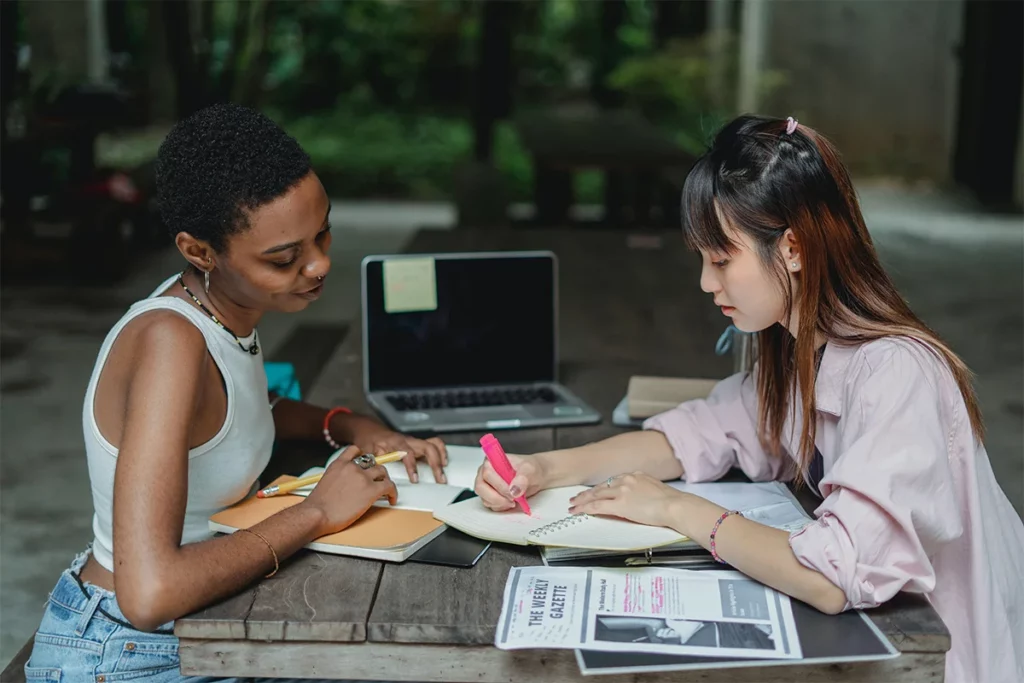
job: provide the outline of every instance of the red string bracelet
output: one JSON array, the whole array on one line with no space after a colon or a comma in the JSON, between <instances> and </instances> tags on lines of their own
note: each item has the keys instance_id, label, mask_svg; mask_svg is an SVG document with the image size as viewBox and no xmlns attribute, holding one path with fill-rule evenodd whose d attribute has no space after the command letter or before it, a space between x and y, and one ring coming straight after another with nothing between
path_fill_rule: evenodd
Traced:
<instances>
[{"instance_id":1,"label":"red string bracelet","mask_svg":"<svg viewBox=\"0 0 1024 683\"><path fill-rule=\"evenodd\" d=\"M344 407L336 407L329 410L324 418L323 427L323 434L325 439L329 445L338 450L342 448L331 436L329 428L331 419L338 414L350 414L353 412L349 409Z\"/></svg>"},{"instance_id":2,"label":"red string bracelet","mask_svg":"<svg viewBox=\"0 0 1024 683\"><path fill-rule=\"evenodd\" d=\"M710 534L710 552L714 560L725 565L726 562L720 558L716 551L716 536L720 526L727 517L731 515L736 515L743 516L740 511L733 510L723 513L716 522Z\"/></svg>"}]
</instances>

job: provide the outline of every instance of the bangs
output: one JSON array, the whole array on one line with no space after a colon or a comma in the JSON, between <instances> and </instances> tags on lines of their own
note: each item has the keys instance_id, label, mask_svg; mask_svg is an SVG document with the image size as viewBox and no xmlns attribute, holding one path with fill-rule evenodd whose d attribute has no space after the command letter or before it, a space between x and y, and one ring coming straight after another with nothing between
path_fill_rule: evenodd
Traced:
<instances>
[{"instance_id":1,"label":"bangs","mask_svg":"<svg viewBox=\"0 0 1024 683\"><path fill-rule=\"evenodd\" d=\"M696 251L731 253L738 247L726 234L721 212L725 208L720 206L716 174L709 154L702 157L693 166L684 183L681 198L681 210L683 237L689 249Z\"/></svg>"}]
</instances>

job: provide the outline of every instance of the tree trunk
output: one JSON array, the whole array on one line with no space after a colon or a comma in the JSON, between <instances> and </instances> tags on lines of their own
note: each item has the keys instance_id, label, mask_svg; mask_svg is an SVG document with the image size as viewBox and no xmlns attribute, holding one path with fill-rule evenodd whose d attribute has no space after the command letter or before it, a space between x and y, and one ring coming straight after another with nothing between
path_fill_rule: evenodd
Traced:
<instances>
[{"instance_id":1,"label":"tree trunk","mask_svg":"<svg viewBox=\"0 0 1024 683\"><path fill-rule=\"evenodd\" d=\"M512 52L512 26L518 10L518 3L490 0L481 4L481 27L478 46L478 59L473 118L474 136L474 157L481 162L489 162L491 158L496 120L508 115L511 110Z\"/></svg>"},{"instance_id":2,"label":"tree trunk","mask_svg":"<svg viewBox=\"0 0 1024 683\"><path fill-rule=\"evenodd\" d=\"M167 0L159 4L162 15L166 44L172 70L176 96L176 111L178 119L185 118L202 106L205 99L205 81L196 71L192 52L193 40L188 3L184 0Z\"/></svg>"},{"instance_id":3,"label":"tree trunk","mask_svg":"<svg viewBox=\"0 0 1024 683\"><path fill-rule=\"evenodd\" d=\"M599 52L596 58L591 92L594 100L602 107L615 107L621 103L622 95L607 86L606 79L620 63L622 50L618 38L618 31L626 16L626 0L606 0L600 3L600 31Z\"/></svg>"},{"instance_id":4,"label":"tree trunk","mask_svg":"<svg viewBox=\"0 0 1024 683\"><path fill-rule=\"evenodd\" d=\"M248 4L248 16L246 36L240 50L234 90L232 94L232 101L256 107L262 94L262 84L269 66L270 52L265 48L275 14L275 5L264 0L254 0Z\"/></svg>"}]
</instances>

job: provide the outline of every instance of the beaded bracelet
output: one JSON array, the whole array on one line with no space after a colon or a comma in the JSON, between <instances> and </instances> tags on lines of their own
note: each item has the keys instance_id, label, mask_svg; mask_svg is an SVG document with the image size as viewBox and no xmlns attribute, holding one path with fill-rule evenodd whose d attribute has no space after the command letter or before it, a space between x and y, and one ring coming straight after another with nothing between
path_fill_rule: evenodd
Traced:
<instances>
[{"instance_id":1,"label":"beaded bracelet","mask_svg":"<svg viewBox=\"0 0 1024 683\"><path fill-rule=\"evenodd\" d=\"M334 415L341 414L341 413L348 414L353 413L350 409L343 407L335 407L328 411L324 419L323 426L323 434L327 443L335 449L339 450L343 447L335 441L332 437L329 430L330 422Z\"/></svg>"},{"instance_id":2,"label":"beaded bracelet","mask_svg":"<svg viewBox=\"0 0 1024 683\"><path fill-rule=\"evenodd\" d=\"M248 528L243 528L238 530L238 531L250 533L264 542L270 550L272 554L275 566L274 570L265 576L264 578L269 578L275 575L279 569L279 560L276 551L271 543L260 533Z\"/></svg>"},{"instance_id":3,"label":"beaded bracelet","mask_svg":"<svg viewBox=\"0 0 1024 683\"><path fill-rule=\"evenodd\" d=\"M719 557L716 551L716 537L719 527L726 518L731 515L736 515L743 516L740 511L733 510L723 513L716 522L710 534L710 552L714 560L725 565L727 563Z\"/></svg>"}]
</instances>

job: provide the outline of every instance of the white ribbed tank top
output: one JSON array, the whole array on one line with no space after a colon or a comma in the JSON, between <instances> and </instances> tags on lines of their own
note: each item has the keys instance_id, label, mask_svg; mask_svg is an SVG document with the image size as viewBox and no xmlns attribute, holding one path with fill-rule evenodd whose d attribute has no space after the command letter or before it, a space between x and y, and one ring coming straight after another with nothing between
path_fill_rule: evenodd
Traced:
<instances>
[{"instance_id":1,"label":"white ribbed tank top","mask_svg":"<svg viewBox=\"0 0 1024 683\"><path fill-rule=\"evenodd\" d=\"M98 355L85 397L83 412L83 429L94 507L93 527L94 531L93 552L96 559L106 569L114 571L113 554L112 515L115 467L118 451L101 435L95 419L94 400L97 383L110 350L119 333L130 321L147 312L159 309L169 309L188 319L202 332L209 352L220 371L227 391L227 409L224 424L210 441L189 451L188 492L181 544L205 540L213 535L208 526L210 516L242 499L252 491L258 477L269 461L275 434L274 424L268 401L267 384L262 352L253 355L239 348L233 336L215 323L195 305L175 297L157 296L178 279L175 275L169 278L145 299L135 303L109 332ZM251 335L241 340L247 348L256 334L255 329Z\"/></svg>"}]
</instances>

